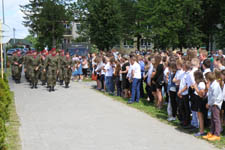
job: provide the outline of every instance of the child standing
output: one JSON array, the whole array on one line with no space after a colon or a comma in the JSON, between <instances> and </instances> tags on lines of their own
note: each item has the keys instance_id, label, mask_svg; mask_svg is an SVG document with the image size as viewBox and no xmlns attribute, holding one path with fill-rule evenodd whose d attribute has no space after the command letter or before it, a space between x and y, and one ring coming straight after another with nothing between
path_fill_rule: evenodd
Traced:
<instances>
[{"instance_id":1,"label":"child standing","mask_svg":"<svg viewBox=\"0 0 225 150\"><path fill-rule=\"evenodd\" d=\"M194 74L195 82L194 87L193 85L195 91L193 95L193 101L195 101L197 105L197 113L199 122L199 126L200 128L199 132L194 135L197 136L203 136L204 134L204 118L203 113L205 109L205 105L204 101L205 91L206 86L204 80L203 73L200 71L195 71Z\"/></svg>"},{"instance_id":2,"label":"child standing","mask_svg":"<svg viewBox=\"0 0 225 150\"><path fill-rule=\"evenodd\" d=\"M222 105L223 99L222 89L221 89L220 85L216 79L215 74L216 73L210 72L206 74L207 85L208 93L208 104L205 106L211 110L211 131L205 136L203 136L204 139L208 139L210 141L219 141L220 139L221 124L220 121L220 110Z\"/></svg>"},{"instance_id":3,"label":"child standing","mask_svg":"<svg viewBox=\"0 0 225 150\"><path fill-rule=\"evenodd\" d=\"M190 70L191 64L188 60L183 66L183 70L186 71L181 75L181 79L179 89L178 96L180 99L179 108L182 114L183 121L182 124L186 129L186 127L188 128L190 124L190 113L189 96L188 91L190 83L191 82L187 80L190 78L188 78Z\"/></svg>"}]
</instances>

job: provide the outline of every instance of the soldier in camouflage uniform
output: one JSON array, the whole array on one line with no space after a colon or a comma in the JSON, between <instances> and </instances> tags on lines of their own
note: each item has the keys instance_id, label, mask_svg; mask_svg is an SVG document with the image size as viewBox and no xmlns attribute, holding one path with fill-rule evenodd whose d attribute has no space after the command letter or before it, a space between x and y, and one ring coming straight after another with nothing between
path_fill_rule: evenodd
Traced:
<instances>
[{"instance_id":1,"label":"soldier in camouflage uniform","mask_svg":"<svg viewBox=\"0 0 225 150\"><path fill-rule=\"evenodd\" d=\"M69 88L70 78L71 80L72 72L73 62L68 52L67 51L66 55L63 60L64 75L65 87L65 88Z\"/></svg>"},{"instance_id":2,"label":"soldier in camouflage uniform","mask_svg":"<svg viewBox=\"0 0 225 150\"><path fill-rule=\"evenodd\" d=\"M63 86L64 74L64 68L63 63L65 59L64 52L64 50L61 50L59 56L59 71L58 78L61 86L62 84Z\"/></svg>"},{"instance_id":3,"label":"soldier in camouflage uniform","mask_svg":"<svg viewBox=\"0 0 225 150\"><path fill-rule=\"evenodd\" d=\"M16 83L20 83L21 77L22 68L23 62L23 58L20 51L18 50L16 54L16 56L15 54L12 58L13 68L13 76Z\"/></svg>"},{"instance_id":4,"label":"soldier in camouflage uniform","mask_svg":"<svg viewBox=\"0 0 225 150\"><path fill-rule=\"evenodd\" d=\"M31 59L31 73L30 71L31 79L31 86L32 84L31 88L34 89L32 88L37 88L38 80L39 76L39 72L41 61L40 55L38 55L36 51L34 51L32 56Z\"/></svg>"},{"instance_id":5,"label":"soldier in camouflage uniform","mask_svg":"<svg viewBox=\"0 0 225 150\"><path fill-rule=\"evenodd\" d=\"M59 65L59 60L57 56L56 55L56 51L54 48L52 51L52 54L47 57L46 59L44 68L47 68L47 79L47 83L49 87L49 92L54 91L54 88L56 84L57 77ZM46 69L44 70L45 72L46 70Z\"/></svg>"},{"instance_id":6,"label":"soldier in camouflage uniform","mask_svg":"<svg viewBox=\"0 0 225 150\"><path fill-rule=\"evenodd\" d=\"M13 54L10 60L11 64L11 69L12 79L15 80L15 68L16 64L15 66L14 62L16 55L17 52L15 52L17 51L13 52Z\"/></svg>"},{"instance_id":7,"label":"soldier in camouflage uniform","mask_svg":"<svg viewBox=\"0 0 225 150\"><path fill-rule=\"evenodd\" d=\"M30 62L31 56L32 51L28 51L24 57L24 69L25 77L28 82L30 82L30 72L29 68L30 64L31 60Z\"/></svg>"},{"instance_id":8,"label":"soldier in camouflage uniform","mask_svg":"<svg viewBox=\"0 0 225 150\"><path fill-rule=\"evenodd\" d=\"M42 83L43 86L46 85L47 78L46 71L43 71L48 69L43 67L45 67L46 56L47 58L48 53L45 49L44 51L42 51L41 59L40 74L40 79Z\"/></svg>"}]
</instances>

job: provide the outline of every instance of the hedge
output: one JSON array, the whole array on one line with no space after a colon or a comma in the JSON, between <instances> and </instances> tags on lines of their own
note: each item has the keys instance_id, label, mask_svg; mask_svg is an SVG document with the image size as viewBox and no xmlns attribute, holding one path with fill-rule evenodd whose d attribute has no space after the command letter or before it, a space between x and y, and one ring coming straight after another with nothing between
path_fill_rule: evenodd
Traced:
<instances>
[{"instance_id":1,"label":"hedge","mask_svg":"<svg viewBox=\"0 0 225 150\"><path fill-rule=\"evenodd\" d=\"M0 78L0 150L6 150L5 143L5 138L6 130L5 125L9 118L9 107L12 101L11 91L10 90L8 82L6 75L4 75L4 79Z\"/></svg>"}]
</instances>

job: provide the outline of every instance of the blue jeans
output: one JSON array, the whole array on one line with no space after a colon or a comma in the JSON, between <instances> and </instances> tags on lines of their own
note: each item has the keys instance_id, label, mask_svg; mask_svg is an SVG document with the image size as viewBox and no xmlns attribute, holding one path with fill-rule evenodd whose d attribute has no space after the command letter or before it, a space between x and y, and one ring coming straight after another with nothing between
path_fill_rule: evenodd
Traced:
<instances>
[{"instance_id":1,"label":"blue jeans","mask_svg":"<svg viewBox=\"0 0 225 150\"><path fill-rule=\"evenodd\" d=\"M131 100L133 103L136 99L136 102L139 102L140 94L140 84L141 82L140 81L142 80L134 78L132 84L132 95Z\"/></svg>"},{"instance_id":2,"label":"blue jeans","mask_svg":"<svg viewBox=\"0 0 225 150\"><path fill-rule=\"evenodd\" d=\"M112 76L107 76L105 77L106 87L106 91L109 92L114 92L113 87L113 83Z\"/></svg>"}]
</instances>

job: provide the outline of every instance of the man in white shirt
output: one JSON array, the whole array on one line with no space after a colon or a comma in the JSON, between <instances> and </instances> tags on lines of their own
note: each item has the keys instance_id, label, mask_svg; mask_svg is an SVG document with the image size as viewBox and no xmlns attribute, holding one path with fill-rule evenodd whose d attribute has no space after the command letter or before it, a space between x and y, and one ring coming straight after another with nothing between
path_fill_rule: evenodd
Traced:
<instances>
[{"instance_id":1,"label":"man in white shirt","mask_svg":"<svg viewBox=\"0 0 225 150\"><path fill-rule=\"evenodd\" d=\"M132 86L132 96L130 100L129 99L128 104L131 104L135 102L135 101L138 102L139 102L140 94L140 89L141 73L141 67L139 63L138 64L136 58L132 58L131 57L130 62L132 66L131 69L132 67L131 74L133 79Z\"/></svg>"},{"instance_id":2,"label":"man in white shirt","mask_svg":"<svg viewBox=\"0 0 225 150\"><path fill-rule=\"evenodd\" d=\"M106 82L105 80L106 84L106 88L107 92L110 92L108 93L112 94L114 93L113 82L113 78L112 80L113 74L113 67L114 59L110 59L110 60L105 66L105 78Z\"/></svg>"}]
</instances>

